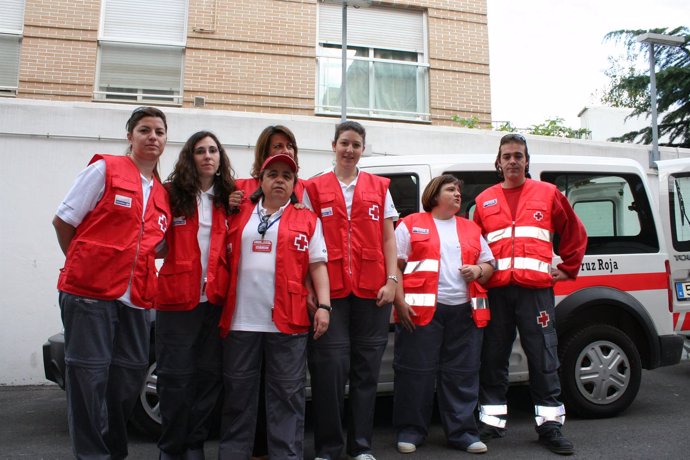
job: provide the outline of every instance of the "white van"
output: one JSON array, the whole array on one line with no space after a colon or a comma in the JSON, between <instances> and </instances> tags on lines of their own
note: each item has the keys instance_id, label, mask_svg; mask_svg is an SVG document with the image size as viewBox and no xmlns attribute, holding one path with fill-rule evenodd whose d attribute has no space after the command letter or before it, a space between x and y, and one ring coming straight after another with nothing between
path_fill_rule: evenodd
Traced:
<instances>
[{"instance_id":1,"label":"white van","mask_svg":"<svg viewBox=\"0 0 690 460\"><path fill-rule=\"evenodd\" d=\"M532 155L528 170L532 178L553 183L566 195L587 229L589 238L578 280L558 283L555 288L562 396L568 411L586 417L606 417L618 414L632 404L640 386L641 370L676 364L681 358L683 338L675 332L690 332L690 217L683 205L683 197L690 203L690 160L672 160L659 162L659 174L651 170L652 180L638 162L628 159L586 156ZM463 181L461 214L472 218L477 194L499 181L494 166L495 154L432 155L370 157L361 159L359 165L364 171L391 178L390 190L401 217L421 210L421 194L430 179L444 173L453 174ZM517 339L510 360L510 379L512 383L528 381L527 361ZM558 239L554 243L554 264L558 263Z\"/></svg>"}]
</instances>

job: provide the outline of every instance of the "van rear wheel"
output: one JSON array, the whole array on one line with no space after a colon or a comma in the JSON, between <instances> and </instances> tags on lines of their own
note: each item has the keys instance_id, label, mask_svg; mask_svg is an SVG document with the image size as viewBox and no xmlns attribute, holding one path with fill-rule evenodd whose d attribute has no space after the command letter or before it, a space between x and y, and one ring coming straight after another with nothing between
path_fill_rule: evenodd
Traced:
<instances>
[{"instance_id":1,"label":"van rear wheel","mask_svg":"<svg viewBox=\"0 0 690 460\"><path fill-rule=\"evenodd\" d=\"M561 367L560 371L562 388L562 396L568 411L587 418L601 418L614 416L625 410L634 400L639 390L641 379L641 361L639 353L631 339L619 329L608 325L591 325L578 330L565 337L559 348Z\"/></svg>"}]
</instances>

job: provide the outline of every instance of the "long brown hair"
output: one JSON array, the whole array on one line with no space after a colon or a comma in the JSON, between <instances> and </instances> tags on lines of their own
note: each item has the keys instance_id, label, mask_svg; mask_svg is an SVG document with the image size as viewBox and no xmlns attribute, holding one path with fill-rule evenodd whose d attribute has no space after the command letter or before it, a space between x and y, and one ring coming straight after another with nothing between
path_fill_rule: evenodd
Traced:
<instances>
[{"instance_id":1,"label":"long brown hair","mask_svg":"<svg viewBox=\"0 0 690 460\"><path fill-rule=\"evenodd\" d=\"M232 169L229 157L216 135L208 131L200 131L193 134L187 141L181 150L173 170L166 180L169 193L172 212L176 216L184 215L188 217L193 215L197 208L197 199L201 185L198 173L194 160L194 150L197 143L206 137L210 137L218 146L220 162L218 171L213 179L214 194L213 201L215 206L224 208L226 213L230 214L229 196L235 188Z\"/></svg>"},{"instance_id":2,"label":"long brown hair","mask_svg":"<svg viewBox=\"0 0 690 460\"><path fill-rule=\"evenodd\" d=\"M288 137L294 148L294 159L296 164L299 165L298 156L298 148L295 136L290 129L282 125L273 125L265 128L258 137L255 149L255 153L254 162L250 173L251 177L258 179L260 175L262 165L270 153L270 140L272 135L277 134L283 134Z\"/></svg>"}]
</instances>

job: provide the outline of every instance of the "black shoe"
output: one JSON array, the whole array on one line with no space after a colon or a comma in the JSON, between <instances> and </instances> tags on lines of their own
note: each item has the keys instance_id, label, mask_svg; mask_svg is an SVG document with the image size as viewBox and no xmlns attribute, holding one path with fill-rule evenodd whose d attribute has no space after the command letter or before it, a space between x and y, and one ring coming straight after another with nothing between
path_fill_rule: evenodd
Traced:
<instances>
[{"instance_id":1,"label":"black shoe","mask_svg":"<svg viewBox=\"0 0 690 460\"><path fill-rule=\"evenodd\" d=\"M551 451L561 455L570 455L574 453L574 446L570 441L563 436L559 428L554 428L539 435L539 442Z\"/></svg>"},{"instance_id":2,"label":"black shoe","mask_svg":"<svg viewBox=\"0 0 690 460\"><path fill-rule=\"evenodd\" d=\"M486 442L490 440L504 437L506 433L506 429L492 426L484 423L480 423L479 430L479 434L481 442Z\"/></svg>"}]
</instances>

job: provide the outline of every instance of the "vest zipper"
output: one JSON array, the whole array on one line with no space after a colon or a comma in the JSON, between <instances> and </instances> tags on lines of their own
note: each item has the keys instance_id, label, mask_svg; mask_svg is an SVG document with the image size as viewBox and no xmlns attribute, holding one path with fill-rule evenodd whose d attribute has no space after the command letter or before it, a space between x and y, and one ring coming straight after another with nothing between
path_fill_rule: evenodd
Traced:
<instances>
[{"instance_id":1,"label":"vest zipper","mask_svg":"<svg viewBox=\"0 0 690 460\"><path fill-rule=\"evenodd\" d=\"M137 243L134 261L132 267L131 273L130 275L129 286L132 286L132 281L135 274L136 266L140 249L140 246L144 231L145 221L144 217L142 215L141 225ZM131 299L131 290L130 292L130 301Z\"/></svg>"}]
</instances>

